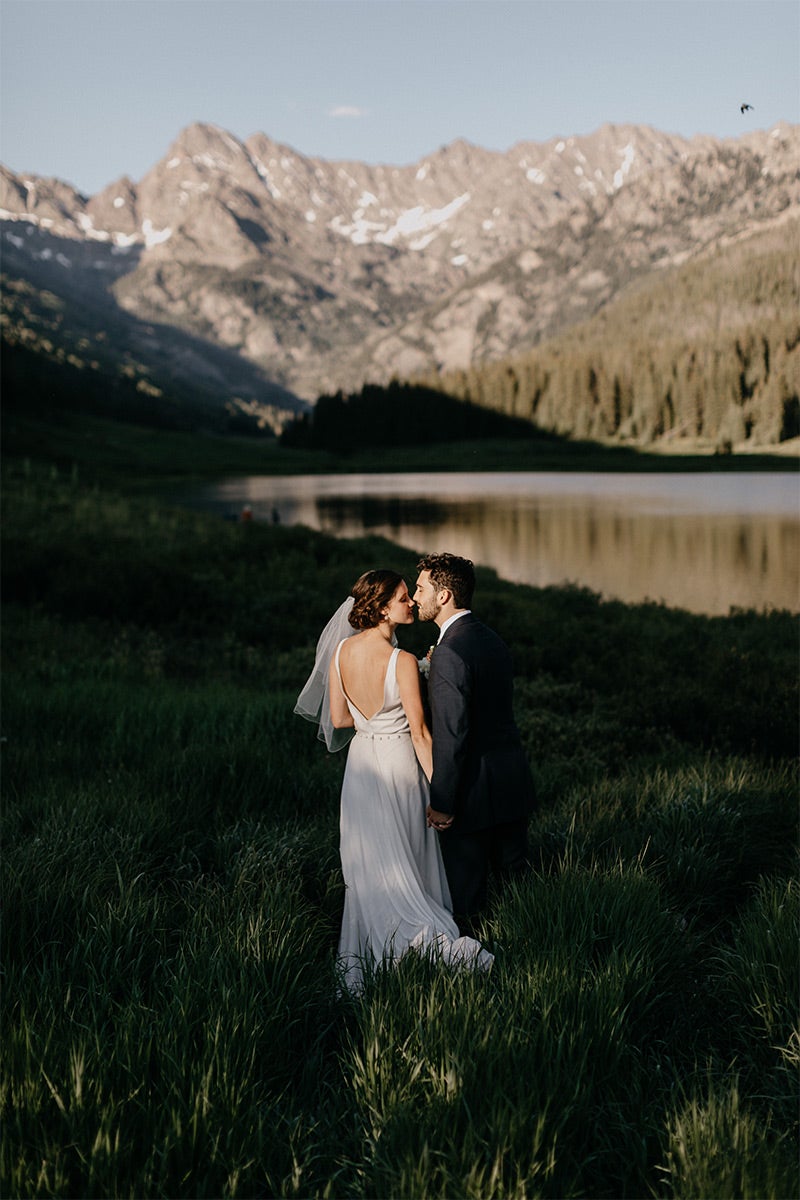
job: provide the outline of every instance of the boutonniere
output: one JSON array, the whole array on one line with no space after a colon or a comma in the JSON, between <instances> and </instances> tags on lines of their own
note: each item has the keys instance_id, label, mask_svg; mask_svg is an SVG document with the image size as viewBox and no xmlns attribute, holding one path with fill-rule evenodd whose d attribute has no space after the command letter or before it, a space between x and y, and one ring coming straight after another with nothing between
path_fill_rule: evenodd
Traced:
<instances>
[{"instance_id":1,"label":"boutonniere","mask_svg":"<svg viewBox=\"0 0 800 1200\"><path fill-rule=\"evenodd\" d=\"M431 658L435 648L435 644L430 646L425 656L417 661L420 673L423 677L427 679L429 675Z\"/></svg>"}]
</instances>

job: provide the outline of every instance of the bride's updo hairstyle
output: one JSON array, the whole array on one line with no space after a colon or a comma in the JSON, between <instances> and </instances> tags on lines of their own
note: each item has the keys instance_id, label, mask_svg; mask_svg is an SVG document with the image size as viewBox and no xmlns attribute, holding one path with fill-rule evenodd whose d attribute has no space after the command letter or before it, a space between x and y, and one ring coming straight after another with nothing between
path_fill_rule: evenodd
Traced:
<instances>
[{"instance_id":1,"label":"bride's updo hairstyle","mask_svg":"<svg viewBox=\"0 0 800 1200\"><path fill-rule=\"evenodd\" d=\"M372 628L380 624L384 615L382 611L389 603L403 580L401 575L394 571L386 569L379 569L366 572L359 577L352 589L351 594L354 599L354 604L348 618L351 625L358 630Z\"/></svg>"}]
</instances>

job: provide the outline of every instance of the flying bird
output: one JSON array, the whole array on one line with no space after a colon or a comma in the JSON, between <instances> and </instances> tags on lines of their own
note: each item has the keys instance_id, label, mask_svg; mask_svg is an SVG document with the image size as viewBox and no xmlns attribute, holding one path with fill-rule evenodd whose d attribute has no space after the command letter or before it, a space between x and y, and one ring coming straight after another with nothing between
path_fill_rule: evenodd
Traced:
<instances>
[{"instance_id":1,"label":"flying bird","mask_svg":"<svg viewBox=\"0 0 800 1200\"><path fill-rule=\"evenodd\" d=\"M742 114L749 110L753 110L753 105L746 103L742 103L740 106L740 111Z\"/></svg>"}]
</instances>

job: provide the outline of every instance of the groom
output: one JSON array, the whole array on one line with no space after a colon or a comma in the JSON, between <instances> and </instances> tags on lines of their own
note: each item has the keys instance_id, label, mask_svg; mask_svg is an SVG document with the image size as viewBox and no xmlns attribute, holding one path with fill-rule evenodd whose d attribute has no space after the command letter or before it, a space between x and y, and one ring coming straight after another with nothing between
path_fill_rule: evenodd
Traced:
<instances>
[{"instance_id":1,"label":"groom","mask_svg":"<svg viewBox=\"0 0 800 1200\"><path fill-rule=\"evenodd\" d=\"M471 561L444 552L420 559L414 599L421 620L434 620L439 627L439 639L431 657L428 687L433 739L433 766L427 822L440 832L440 844L457 922L462 933L472 932L473 921L486 904L489 868L502 879L527 867L527 821L534 804L533 782L512 712L512 664L507 646L497 635L474 617L470 610L475 579Z\"/></svg>"}]
</instances>

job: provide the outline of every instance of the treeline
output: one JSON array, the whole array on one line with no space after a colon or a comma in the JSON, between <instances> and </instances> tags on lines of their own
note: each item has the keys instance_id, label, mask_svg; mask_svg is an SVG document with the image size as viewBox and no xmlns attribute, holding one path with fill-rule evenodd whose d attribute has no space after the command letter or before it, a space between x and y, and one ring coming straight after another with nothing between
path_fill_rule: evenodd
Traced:
<instances>
[{"instance_id":1,"label":"treeline","mask_svg":"<svg viewBox=\"0 0 800 1200\"><path fill-rule=\"evenodd\" d=\"M319 397L312 414L305 414L286 428L281 435L281 444L293 448L321 449L338 452L373 446L412 445L434 442L465 441L484 438L533 437L537 432L528 420L445 394L437 388L393 381L386 388L367 384L359 393L350 395L340 392Z\"/></svg>"},{"instance_id":2,"label":"treeline","mask_svg":"<svg viewBox=\"0 0 800 1200\"><path fill-rule=\"evenodd\" d=\"M519 358L421 378L418 382L481 407L535 423L539 428L575 438L606 439L643 443L682 438L705 440L723 448L747 441L768 446L800 435L800 221L791 221L772 231L717 250L714 254L652 276L633 286L598 315Z\"/></svg>"}]
</instances>

